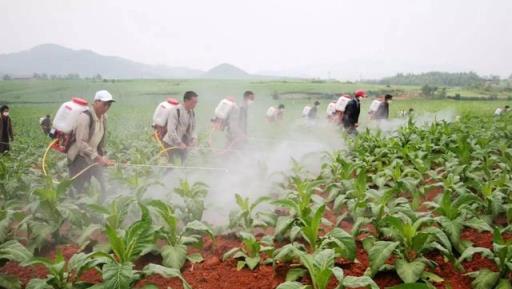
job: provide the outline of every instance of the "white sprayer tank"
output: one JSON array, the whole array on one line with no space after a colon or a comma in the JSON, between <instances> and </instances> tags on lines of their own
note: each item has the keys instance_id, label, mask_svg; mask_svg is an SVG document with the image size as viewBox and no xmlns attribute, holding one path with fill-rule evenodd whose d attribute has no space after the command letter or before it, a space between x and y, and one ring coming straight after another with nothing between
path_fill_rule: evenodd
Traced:
<instances>
[{"instance_id":1,"label":"white sprayer tank","mask_svg":"<svg viewBox=\"0 0 512 289\"><path fill-rule=\"evenodd\" d=\"M335 115L336 109L336 102L333 102L329 103L326 110L326 114L329 116L333 115L334 113Z\"/></svg>"},{"instance_id":2,"label":"white sprayer tank","mask_svg":"<svg viewBox=\"0 0 512 289\"><path fill-rule=\"evenodd\" d=\"M235 103L232 99L226 98L219 103L215 109L215 117L219 119L225 120L228 116L230 112L235 105Z\"/></svg>"},{"instance_id":3,"label":"white sprayer tank","mask_svg":"<svg viewBox=\"0 0 512 289\"><path fill-rule=\"evenodd\" d=\"M66 102L61 105L57 113L53 122L53 128L57 131L67 134L73 130L76 123L80 114L88 109L88 104L87 100L82 99L73 97L71 101Z\"/></svg>"},{"instance_id":4,"label":"white sprayer tank","mask_svg":"<svg viewBox=\"0 0 512 289\"><path fill-rule=\"evenodd\" d=\"M178 100L171 98L169 98L165 101L160 103L157 107L154 113L153 118L153 126L155 125L160 126L162 127L166 125L170 111L171 108L179 104Z\"/></svg>"}]
</instances>

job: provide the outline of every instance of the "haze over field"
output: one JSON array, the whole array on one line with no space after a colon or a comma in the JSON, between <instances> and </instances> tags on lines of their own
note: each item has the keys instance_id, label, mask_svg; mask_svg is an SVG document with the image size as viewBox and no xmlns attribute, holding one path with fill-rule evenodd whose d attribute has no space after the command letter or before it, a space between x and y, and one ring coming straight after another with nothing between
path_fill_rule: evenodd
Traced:
<instances>
[{"instance_id":1,"label":"haze over field","mask_svg":"<svg viewBox=\"0 0 512 289\"><path fill-rule=\"evenodd\" d=\"M377 78L401 72L418 72L435 70L450 71L474 71L482 75L495 74L508 78L511 72L512 20L509 16L512 10L512 2L507 0L484 1L442 0L344 1L329 0L315 1L234 1L230 0L208 1L153 1L47 0L0 1L0 22L1 54L23 51L44 43L53 43L74 49L88 49L103 55L112 55L151 65L161 65L205 71L221 63L230 63L252 74L316 77L346 79Z\"/></svg>"}]
</instances>

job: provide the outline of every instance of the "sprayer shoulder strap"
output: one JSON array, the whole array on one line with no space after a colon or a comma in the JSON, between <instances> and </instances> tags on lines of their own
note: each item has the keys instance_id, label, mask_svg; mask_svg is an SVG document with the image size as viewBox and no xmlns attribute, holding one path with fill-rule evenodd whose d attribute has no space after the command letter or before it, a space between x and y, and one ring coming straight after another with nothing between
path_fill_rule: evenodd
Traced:
<instances>
[{"instance_id":1,"label":"sprayer shoulder strap","mask_svg":"<svg viewBox=\"0 0 512 289\"><path fill-rule=\"evenodd\" d=\"M86 114L89 118L89 136L88 134L89 140L92 136L92 135L94 132L93 128L94 124L93 116L89 110L87 110L82 113ZM70 139L70 140L65 146L65 151L67 152L72 145L76 142L76 133L75 128L72 132Z\"/></svg>"},{"instance_id":2,"label":"sprayer shoulder strap","mask_svg":"<svg viewBox=\"0 0 512 289\"><path fill-rule=\"evenodd\" d=\"M94 122L93 117L90 111L88 110L84 111L84 112L89 118L89 139L91 138L93 133L94 133L93 126L94 126Z\"/></svg>"}]
</instances>

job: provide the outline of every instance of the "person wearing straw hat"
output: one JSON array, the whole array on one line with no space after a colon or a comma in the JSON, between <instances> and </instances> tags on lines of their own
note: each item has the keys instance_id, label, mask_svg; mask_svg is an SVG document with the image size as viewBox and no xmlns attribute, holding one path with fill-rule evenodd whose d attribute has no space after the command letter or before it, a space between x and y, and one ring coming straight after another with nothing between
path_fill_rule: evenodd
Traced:
<instances>
[{"instance_id":1,"label":"person wearing straw hat","mask_svg":"<svg viewBox=\"0 0 512 289\"><path fill-rule=\"evenodd\" d=\"M93 107L81 113L78 119L76 127L74 130L74 139L67 153L68 161L68 166L70 178L73 178L73 188L78 193L83 192L84 186L90 183L93 176L99 182L101 191L100 200L105 197L105 186L103 172L103 167L113 165L113 161L109 160L106 156L105 145L105 141L107 118L106 113L110 108L112 103L115 101L110 93L105 90L101 90L95 93Z\"/></svg>"},{"instance_id":2,"label":"person wearing straw hat","mask_svg":"<svg viewBox=\"0 0 512 289\"><path fill-rule=\"evenodd\" d=\"M196 132L196 122L194 108L196 107L198 100L198 95L193 91L188 91L184 93L183 101L184 102L170 108L167 123L167 131L163 138L164 146L169 158L169 162L174 162L176 158L180 159L182 164L186 159L188 150L190 147L195 145L197 139Z\"/></svg>"}]
</instances>

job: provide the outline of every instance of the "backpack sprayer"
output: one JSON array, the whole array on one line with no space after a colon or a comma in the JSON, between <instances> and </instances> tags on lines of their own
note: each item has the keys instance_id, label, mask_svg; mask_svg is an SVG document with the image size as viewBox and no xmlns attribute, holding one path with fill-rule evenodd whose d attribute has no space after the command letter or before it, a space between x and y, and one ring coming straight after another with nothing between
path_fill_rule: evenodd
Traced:
<instances>
[{"instance_id":1,"label":"backpack sprayer","mask_svg":"<svg viewBox=\"0 0 512 289\"><path fill-rule=\"evenodd\" d=\"M62 104L56 114L53 123L52 128L50 131L49 136L52 140L47 147L43 155L42 162L42 170L44 175L47 176L46 163L47 155L50 149L53 149L58 152L62 153L66 153L71 145L75 140L75 137L73 131L76 127L78 119L81 113L89 110L88 104L87 100L73 96L72 99Z\"/></svg>"}]
</instances>

